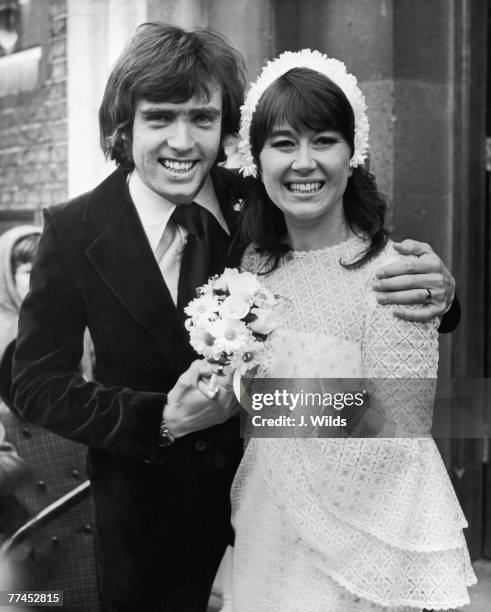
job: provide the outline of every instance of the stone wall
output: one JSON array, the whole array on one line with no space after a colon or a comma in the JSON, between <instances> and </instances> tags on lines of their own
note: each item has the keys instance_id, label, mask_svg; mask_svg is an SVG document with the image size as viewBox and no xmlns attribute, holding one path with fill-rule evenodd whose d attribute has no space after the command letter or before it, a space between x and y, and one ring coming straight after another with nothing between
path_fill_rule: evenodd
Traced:
<instances>
[{"instance_id":1,"label":"stone wall","mask_svg":"<svg viewBox=\"0 0 491 612\"><path fill-rule=\"evenodd\" d=\"M62 201L67 198L67 125L66 92L67 71L66 64L66 0L33 0L44 3L46 26L43 40L39 40L42 52L39 68L38 86L34 90L0 97L0 210L17 209L39 210L44 206Z\"/></svg>"}]
</instances>

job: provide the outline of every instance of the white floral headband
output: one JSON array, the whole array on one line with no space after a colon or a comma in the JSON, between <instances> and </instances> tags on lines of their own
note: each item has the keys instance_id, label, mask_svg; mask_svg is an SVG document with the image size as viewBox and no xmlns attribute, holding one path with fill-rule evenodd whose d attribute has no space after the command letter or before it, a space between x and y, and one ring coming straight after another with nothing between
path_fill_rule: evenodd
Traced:
<instances>
[{"instance_id":1,"label":"white floral headband","mask_svg":"<svg viewBox=\"0 0 491 612\"><path fill-rule=\"evenodd\" d=\"M365 98L358 86L356 77L348 73L344 63L336 59L328 57L315 50L304 49L297 52L284 52L274 60L268 62L255 82L251 86L241 109L241 118L240 137L238 148L241 158L240 172L245 176L257 177L257 168L252 155L250 141L250 130L252 119L258 103L265 90L282 75L294 68L305 67L316 71L324 75L341 88L353 109L355 119L354 152L350 162L350 167L356 167L363 164L368 154L368 142L369 126L366 110Z\"/></svg>"}]
</instances>

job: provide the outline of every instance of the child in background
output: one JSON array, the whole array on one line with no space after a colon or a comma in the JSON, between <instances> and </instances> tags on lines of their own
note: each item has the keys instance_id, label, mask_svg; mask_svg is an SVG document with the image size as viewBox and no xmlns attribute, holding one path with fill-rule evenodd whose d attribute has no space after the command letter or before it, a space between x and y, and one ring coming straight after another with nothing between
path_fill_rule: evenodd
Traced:
<instances>
[{"instance_id":1,"label":"child in background","mask_svg":"<svg viewBox=\"0 0 491 612\"><path fill-rule=\"evenodd\" d=\"M8 230L0 236L0 354L2 356L8 344L17 336L17 321L21 303L28 291L29 283L29 277L34 257L40 237L41 231L39 227L28 225L21 225Z\"/></svg>"},{"instance_id":2,"label":"child in background","mask_svg":"<svg viewBox=\"0 0 491 612\"><path fill-rule=\"evenodd\" d=\"M20 305L28 290L30 270L39 239L41 230L37 226L23 225L9 230L0 236L0 355L2 355L10 342L15 338L17 331L17 321ZM0 424L0 497L12 492L19 481L23 468L23 461L18 455L13 446L5 441L5 431L1 421ZM3 414L7 413L8 409L4 404L0 402L0 420Z\"/></svg>"}]
</instances>

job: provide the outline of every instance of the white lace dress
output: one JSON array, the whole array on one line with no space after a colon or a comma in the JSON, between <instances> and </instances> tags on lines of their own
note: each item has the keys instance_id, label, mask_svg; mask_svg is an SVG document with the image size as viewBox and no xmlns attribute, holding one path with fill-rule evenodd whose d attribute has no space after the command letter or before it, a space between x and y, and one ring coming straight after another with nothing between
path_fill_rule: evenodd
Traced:
<instances>
[{"instance_id":1,"label":"white lace dress","mask_svg":"<svg viewBox=\"0 0 491 612\"><path fill-rule=\"evenodd\" d=\"M417 433L420 437L298 439L250 438L232 488L233 522L236 534L233 562L233 599L235 612L344 612L373 610L396 611L454 608L469 602L467 587L475 582L462 530L467 524L434 441L430 436L432 394L438 359L437 323L414 324L395 318L390 307L378 306L371 288L375 268L398 256L390 243L376 259L359 270L350 271L340 266L340 260L350 262L365 245L356 237L335 246L315 251L294 253L275 270L261 278L270 289L288 299L285 328L274 332L269 343L269 362L262 376L277 377L349 377L421 379L420 388L410 384L370 391L370 407L381 415L390 432ZM266 259L250 247L244 255L243 268L255 272L265 269Z\"/></svg>"}]
</instances>

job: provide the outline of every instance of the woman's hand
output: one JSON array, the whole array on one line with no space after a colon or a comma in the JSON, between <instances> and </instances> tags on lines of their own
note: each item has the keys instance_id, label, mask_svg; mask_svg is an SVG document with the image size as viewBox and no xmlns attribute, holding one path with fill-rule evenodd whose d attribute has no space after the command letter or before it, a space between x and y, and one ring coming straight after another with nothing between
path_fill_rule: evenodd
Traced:
<instances>
[{"instance_id":1,"label":"woman's hand","mask_svg":"<svg viewBox=\"0 0 491 612\"><path fill-rule=\"evenodd\" d=\"M401 307L394 311L395 316L410 321L425 322L442 315L448 310L453 300L455 292L455 280L440 258L428 244L408 239L398 243L394 243L394 248L402 254L416 256L385 265L376 272L377 281L373 284L373 288L377 293L377 301L381 304L412 305L423 304L423 308L417 309Z\"/></svg>"},{"instance_id":2,"label":"woman's hand","mask_svg":"<svg viewBox=\"0 0 491 612\"><path fill-rule=\"evenodd\" d=\"M221 391L228 394L228 393L233 392L233 376L234 372L230 366L217 363L211 363L207 361L203 361L200 370L200 375L198 385L199 390L205 395L213 400Z\"/></svg>"}]
</instances>

